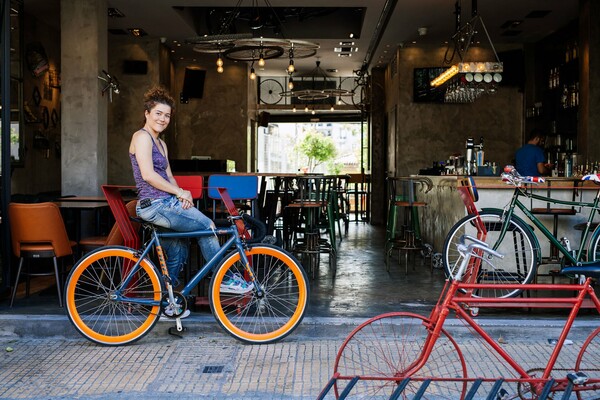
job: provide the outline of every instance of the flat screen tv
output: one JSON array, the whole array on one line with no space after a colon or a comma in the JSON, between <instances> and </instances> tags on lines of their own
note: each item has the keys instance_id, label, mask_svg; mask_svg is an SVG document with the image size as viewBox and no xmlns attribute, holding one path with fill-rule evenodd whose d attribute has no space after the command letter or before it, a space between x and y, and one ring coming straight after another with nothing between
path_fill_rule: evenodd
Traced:
<instances>
[{"instance_id":1,"label":"flat screen tv","mask_svg":"<svg viewBox=\"0 0 600 400\"><path fill-rule=\"evenodd\" d=\"M426 102L443 103L444 101L445 86L439 87L431 87L430 82L449 67L429 67L427 68L414 68L413 89L413 102Z\"/></svg>"}]
</instances>

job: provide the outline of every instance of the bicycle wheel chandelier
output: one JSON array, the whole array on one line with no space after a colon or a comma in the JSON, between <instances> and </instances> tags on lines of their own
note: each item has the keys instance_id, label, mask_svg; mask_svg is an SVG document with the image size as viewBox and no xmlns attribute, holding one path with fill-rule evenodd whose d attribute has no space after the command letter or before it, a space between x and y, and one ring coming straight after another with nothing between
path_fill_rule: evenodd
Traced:
<instances>
[{"instance_id":1,"label":"bicycle wheel chandelier","mask_svg":"<svg viewBox=\"0 0 600 400\"><path fill-rule=\"evenodd\" d=\"M317 59L315 68L308 74L301 75L294 81L291 76L288 81L288 90L281 93L282 97L291 97L296 98L299 102L306 103L316 102L325 100L329 98L340 99L347 96L350 97L354 96L354 90L342 88L337 79L329 76L325 72L320 66L320 61Z\"/></svg>"},{"instance_id":2,"label":"bicycle wheel chandelier","mask_svg":"<svg viewBox=\"0 0 600 400\"><path fill-rule=\"evenodd\" d=\"M201 53L217 54L217 72L223 72L223 57L235 61L252 62L251 71L256 61L261 68L265 65L266 60L282 57L289 57L288 73L291 74L295 71L294 58L307 58L315 55L320 46L315 43L303 40L285 39L283 32L283 23L280 18L277 11L273 8L268 0L263 0L267 8L258 8L258 0L252 0L252 8L248 10L240 7L243 0L238 0L235 8L225 13L226 16L219 23L218 33L199 37L188 38L185 42L192 45L194 51ZM251 33L238 33L234 22L247 19ZM267 27L273 32L265 32Z\"/></svg>"}]
</instances>

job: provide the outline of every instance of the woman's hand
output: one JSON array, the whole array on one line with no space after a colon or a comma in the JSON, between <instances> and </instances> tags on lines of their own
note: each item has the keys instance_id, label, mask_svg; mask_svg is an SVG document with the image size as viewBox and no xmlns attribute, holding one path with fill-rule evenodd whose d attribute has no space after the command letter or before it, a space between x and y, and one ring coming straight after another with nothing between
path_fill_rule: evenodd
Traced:
<instances>
[{"instance_id":1,"label":"woman's hand","mask_svg":"<svg viewBox=\"0 0 600 400\"><path fill-rule=\"evenodd\" d=\"M190 191L184 190L183 189L181 195L177 198L180 200L183 209L187 209L191 208L194 204L193 203L193 199Z\"/></svg>"}]
</instances>

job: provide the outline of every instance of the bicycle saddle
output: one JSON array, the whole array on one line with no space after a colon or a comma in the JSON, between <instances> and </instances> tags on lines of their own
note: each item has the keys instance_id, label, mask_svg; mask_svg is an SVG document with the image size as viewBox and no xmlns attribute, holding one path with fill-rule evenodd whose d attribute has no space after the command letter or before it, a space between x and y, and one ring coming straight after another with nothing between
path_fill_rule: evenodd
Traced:
<instances>
[{"instance_id":1,"label":"bicycle saddle","mask_svg":"<svg viewBox=\"0 0 600 400\"><path fill-rule=\"evenodd\" d=\"M560 274L569 276L578 275L582 275L596 279L600 279L600 261L596 261L596 262L592 264L588 264L584 266L569 266L565 267L560 270Z\"/></svg>"}]
</instances>

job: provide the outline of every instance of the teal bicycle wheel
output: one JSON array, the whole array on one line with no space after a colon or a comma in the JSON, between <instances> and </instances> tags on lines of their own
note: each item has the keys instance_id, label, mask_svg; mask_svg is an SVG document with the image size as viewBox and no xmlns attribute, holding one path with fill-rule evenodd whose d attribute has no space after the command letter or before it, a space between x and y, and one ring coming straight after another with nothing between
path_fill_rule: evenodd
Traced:
<instances>
[{"instance_id":1,"label":"teal bicycle wheel","mask_svg":"<svg viewBox=\"0 0 600 400\"><path fill-rule=\"evenodd\" d=\"M462 258L457 249L461 235L468 235L484 241L498 252L504 255L502 259L489 255L485 255L482 262L474 264L480 266L478 271L465 271L462 281L470 283L493 284L526 284L531 282L536 275L538 256L537 242L531 229L520 220L512 219L507 222L507 226L504 236L500 236L503 225L503 210L483 210L477 215L472 214L465 217L453 226L446 237L442 254L444 268L449 279L455 279ZM473 296L502 298L517 296L523 289L510 289L490 288L488 289L479 289L473 292Z\"/></svg>"}]
</instances>

